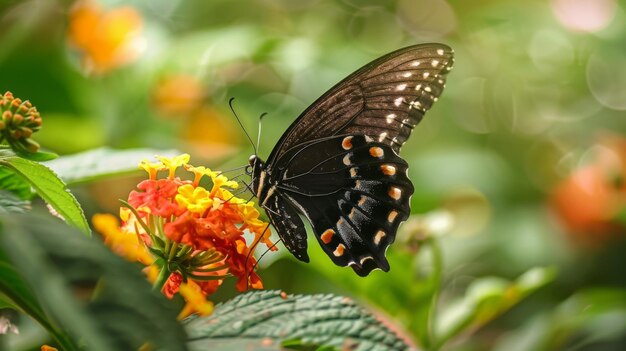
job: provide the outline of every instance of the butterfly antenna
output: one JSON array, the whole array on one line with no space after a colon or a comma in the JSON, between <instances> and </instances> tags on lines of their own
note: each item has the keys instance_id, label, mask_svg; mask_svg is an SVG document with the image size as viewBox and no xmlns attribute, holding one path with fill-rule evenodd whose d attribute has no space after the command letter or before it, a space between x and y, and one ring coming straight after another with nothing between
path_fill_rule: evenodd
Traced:
<instances>
[{"instance_id":1,"label":"butterfly antenna","mask_svg":"<svg viewBox=\"0 0 626 351\"><path fill-rule=\"evenodd\" d=\"M231 111L236 118L240 126L244 132L246 136L250 142L254 150L254 153L256 156L257 152L257 148L253 142L250 136L244 127L240 119L234 109L233 105L234 97L231 97L229 101L229 106L231 110Z\"/></svg>"},{"instance_id":2,"label":"butterfly antenna","mask_svg":"<svg viewBox=\"0 0 626 351\"><path fill-rule=\"evenodd\" d=\"M243 169L247 167L248 167L248 165L244 165L242 166L238 166L230 169L224 170L219 171L218 174L219 175L230 172Z\"/></svg>"},{"instance_id":3,"label":"butterfly antenna","mask_svg":"<svg viewBox=\"0 0 626 351\"><path fill-rule=\"evenodd\" d=\"M261 114L259 118L258 127L257 144L257 149L260 149L260 141L261 135L262 123L263 117L267 115L269 113L265 112Z\"/></svg>"}]
</instances>

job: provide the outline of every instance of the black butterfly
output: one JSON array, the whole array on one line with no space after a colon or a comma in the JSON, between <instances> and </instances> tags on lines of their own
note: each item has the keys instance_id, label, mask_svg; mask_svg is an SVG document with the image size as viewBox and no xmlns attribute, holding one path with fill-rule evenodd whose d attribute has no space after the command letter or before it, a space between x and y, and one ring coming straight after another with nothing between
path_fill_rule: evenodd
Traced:
<instances>
[{"instance_id":1,"label":"black butterfly","mask_svg":"<svg viewBox=\"0 0 626 351\"><path fill-rule=\"evenodd\" d=\"M287 248L299 260L308 262L306 230L298 214L304 215L311 224L316 237L327 255L339 266L350 265L359 276L367 276L375 267L387 272L390 268L385 256L386 249L394 240L399 223L408 218L410 212L409 201L414 189L407 175L408 164L397 153L426 112L442 93L446 75L453 65L453 51L446 45L433 43L407 47L388 54L366 65L334 86L302 113L283 135L265 163L255 155L251 156L249 173L252 177L252 190Z\"/></svg>"}]
</instances>

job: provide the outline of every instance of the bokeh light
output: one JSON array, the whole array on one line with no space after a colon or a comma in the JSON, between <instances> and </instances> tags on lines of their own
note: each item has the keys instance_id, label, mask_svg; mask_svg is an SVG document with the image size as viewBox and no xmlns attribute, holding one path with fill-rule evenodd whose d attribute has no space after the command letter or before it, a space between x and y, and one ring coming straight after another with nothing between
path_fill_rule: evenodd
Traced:
<instances>
[{"instance_id":1,"label":"bokeh light","mask_svg":"<svg viewBox=\"0 0 626 351\"><path fill-rule=\"evenodd\" d=\"M559 22L570 30L585 32L596 32L608 26L614 17L616 12L617 6L616 0L552 0L551 2L554 13Z\"/></svg>"},{"instance_id":2,"label":"bokeh light","mask_svg":"<svg viewBox=\"0 0 626 351\"><path fill-rule=\"evenodd\" d=\"M595 51L591 56L587 65L587 82L592 93L596 100L606 107L617 110L626 110L626 65L623 64L626 62L626 53L620 49L615 49L603 48Z\"/></svg>"}]
</instances>

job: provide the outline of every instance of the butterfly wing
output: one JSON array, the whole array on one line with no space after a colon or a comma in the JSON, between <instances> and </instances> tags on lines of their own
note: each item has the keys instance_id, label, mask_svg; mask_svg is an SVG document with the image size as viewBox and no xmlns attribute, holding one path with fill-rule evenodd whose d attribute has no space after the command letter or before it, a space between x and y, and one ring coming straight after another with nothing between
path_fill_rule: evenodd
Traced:
<instances>
[{"instance_id":1,"label":"butterfly wing","mask_svg":"<svg viewBox=\"0 0 626 351\"><path fill-rule=\"evenodd\" d=\"M386 271L390 268L385 256L386 248L394 241L398 225L410 215L409 198L413 192L413 186L406 174L407 163L397 154L413 129L443 91L446 76L453 64L453 52L448 46L441 44L423 44L404 48L384 56L364 66L332 88L309 107L288 129L275 147L262 171L255 193L266 194L260 201L268 200L266 209L281 238L296 257L306 257L305 232L296 212L307 217L320 244L328 256L339 266L349 265L363 277L376 267Z\"/></svg>"},{"instance_id":2,"label":"butterfly wing","mask_svg":"<svg viewBox=\"0 0 626 351\"><path fill-rule=\"evenodd\" d=\"M358 275L365 276L377 267L388 272L389 265L385 257L386 249L394 240L398 225L409 216L409 199L413 192L413 187L406 174L408 165L389 145L364 135L349 135L324 138L285 154L277 165L282 177L278 190L285 199L307 217L321 246L334 263L341 266L350 265ZM282 229L278 228L279 236Z\"/></svg>"},{"instance_id":3,"label":"butterfly wing","mask_svg":"<svg viewBox=\"0 0 626 351\"><path fill-rule=\"evenodd\" d=\"M287 202L283 198L279 193L273 196L265 208L272 225L277 231L286 248L298 259L305 262L309 262L309 257L307 251L307 235L305 227L296 210Z\"/></svg>"},{"instance_id":4,"label":"butterfly wing","mask_svg":"<svg viewBox=\"0 0 626 351\"><path fill-rule=\"evenodd\" d=\"M398 151L419 121L440 95L444 87L446 76L453 66L453 50L446 45L434 43L407 47L388 54L364 66L329 90L301 114L285 133L268 158L268 164L272 164L291 149L300 147L310 141L334 135L362 134L375 137Z\"/></svg>"}]
</instances>

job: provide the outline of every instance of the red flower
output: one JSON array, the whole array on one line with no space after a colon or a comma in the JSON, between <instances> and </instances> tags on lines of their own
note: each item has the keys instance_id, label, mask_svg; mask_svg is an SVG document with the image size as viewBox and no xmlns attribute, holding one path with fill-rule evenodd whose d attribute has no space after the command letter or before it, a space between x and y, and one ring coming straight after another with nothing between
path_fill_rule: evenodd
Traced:
<instances>
[{"instance_id":1,"label":"red flower","mask_svg":"<svg viewBox=\"0 0 626 351\"><path fill-rule=\"evenodd\" d=\"M179 207L174 201L174 197L178 194L178 187L185 183L177 178L175 179L169 179L147 180L140 182L137 187L141 191L132 191L129 196L128 201L134 208L141 210L142 206L150 209L151 214L162 217L166 217L183 214L184 210Z\"/></svg>"}]
</instances>

